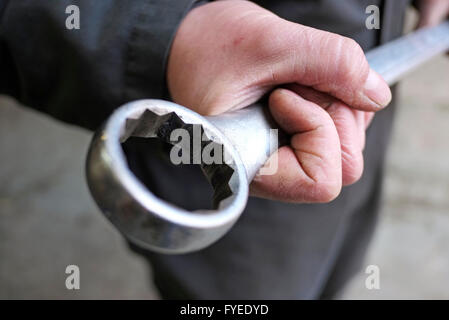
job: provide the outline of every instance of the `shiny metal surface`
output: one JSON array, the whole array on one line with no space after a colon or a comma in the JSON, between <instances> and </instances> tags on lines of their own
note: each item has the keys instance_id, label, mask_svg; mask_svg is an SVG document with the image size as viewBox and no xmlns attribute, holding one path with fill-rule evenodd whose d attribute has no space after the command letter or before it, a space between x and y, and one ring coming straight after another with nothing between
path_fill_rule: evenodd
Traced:
<instances>
[{"instance_id":1,"label":"shiny metal surface","mask_svg":"<svg viewBox=\"0 0 449 320\"><path fill-rule=\"evenodd\" d=\"M161 100L141 100L128 103L116 110L102 128L98 130L93 138L87 157L86 172L89 188L98 205L107 218L130 240L147 248L164 253L181 253L197 250L217 240L231 227L245 207L248 195L248 182L243 164L231 143L218 129L201 116L190 110L170 102ZM191 213L154 196L135 176L128 167L121 145L129 136L166 138L170 131L184 123L201 124L208 137L215 142L225 145L231 160L217 169L204 167L205 174L209 175L216 191L217 203L216 211L200 210ZM227 193L221 191L229 189Z\"/></svg>"},{"instance_id":2,"label":"shiny metal surface","mask_svg":"<svg viewBox=\"0 0 449 320\"><path fill-rule=\"evenodd\" d=\"M277 150L277 141L269 129L276 129L276 125L272 120L262 102L244 109L213 117L203 117L188 109L170 102L159 100L139 100L121 106L110 117L102 128L97 131L92 140L86 162L86 174L89 187L93 197L103 213L128 239L146 248L163 253L183 253L198 250L211 244L223 236L232 226L245 208L248 196L248 185L259 169L273 152ZM215 210L199 210L191 212L175 206L157 197L138 180L128 167L120 144L130 136L158 138L168 143L172 131L178 128L189 128L194 125L201 125L208 139L208 143L217 143L225 149L230 161L222 164L211 165L200 163L203 171L215 189L214 200ZM449 49L449 21L437 27L419 31L394 41L367 53L369 64L391 84L403 77L410 69Z\"/></svg>"},{"instance_id":3,"label":"shiny metal surface","mask_svg":"<svg viewBox=\"0 0 449 320\"><path fill-rule=\"evenodd\" d=\"M449 45L449 20L437 26L432 28L421 29L412 33L373 49L366 54L367 59L371 67L383 76L383 77L388 84L393 84L402 78L410 71L437 55L448 51Z\"/></svg>"}]
</instances>

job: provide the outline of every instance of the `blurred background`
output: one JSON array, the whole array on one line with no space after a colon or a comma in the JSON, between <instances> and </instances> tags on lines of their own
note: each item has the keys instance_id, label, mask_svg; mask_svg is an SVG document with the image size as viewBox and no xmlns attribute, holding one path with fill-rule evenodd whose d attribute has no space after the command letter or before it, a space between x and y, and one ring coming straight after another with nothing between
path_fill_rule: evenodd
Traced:
<instances>
[{"instance_id":1,"label":"blurred background","mask_svg":"<svg viewBox=\"0 0 449 320\"><path fill-rule=\"evenodd\" d=\"M149 270L143 260L129 251L120 236L98 211L88 192L84 177L84 162L91 133L59 122L19 105L7 97L0 97L0 299L47 298L68 299L117 298L150 299L159 297L151 283ZM441 56L412 73L401 84L399 89L400 103L388 158L382 215L366 260L366 266L374 264L380 267L380 290L368 290L365 286L366 275L363 269L340 294L341 299L449 299L449 59ZM79 265L81 272L81 290L67 290L65 286L65 268L71 264Z\"/></svg>"}]
</instances>

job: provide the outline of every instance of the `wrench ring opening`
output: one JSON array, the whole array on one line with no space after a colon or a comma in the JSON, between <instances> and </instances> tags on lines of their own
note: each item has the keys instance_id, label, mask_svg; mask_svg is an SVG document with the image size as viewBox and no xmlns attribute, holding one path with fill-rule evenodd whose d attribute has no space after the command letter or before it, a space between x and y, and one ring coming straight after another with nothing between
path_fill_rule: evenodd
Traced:
<instances>
[{"instance_id":1,"label":"wrench ring opening","mask_svg":"<svg viewBox=\"0 0 449 320\"><path fill-rule=\"evenodd\" d=\"M103 127L93 138L86 163L86 173L89 187L96 202L108 219L130 240L143 247L165 253L180 253L198 250L211 244L227 232L238 218L246 205L248 194L248 183L243 163L231 142L212 124L205 118L186 108L170 102L159 100L139 100L127 104L116 110ZM216 210L204 210L188 211L173 205L155 196L129 169L121 145L129 136L148 137L156 137L166 141L172 131L178 128L184 128L199 124L211 143L222 145L229 157L226 164L202 165L203 170L214 188L214 202Z\"/></svg>"}]
</instances>

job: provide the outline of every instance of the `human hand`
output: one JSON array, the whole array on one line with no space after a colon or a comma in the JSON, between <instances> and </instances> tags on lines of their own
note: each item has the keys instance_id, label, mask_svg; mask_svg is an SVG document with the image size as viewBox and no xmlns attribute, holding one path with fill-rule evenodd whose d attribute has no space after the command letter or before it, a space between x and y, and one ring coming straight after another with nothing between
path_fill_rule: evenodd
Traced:
<instances>
[{"instance_id":1,"label":"human hand","mask_svg":"<svg viewBox=\"0 0 449 320\"><path fill-rule=\"evenodd\" d=\"M418 26L418 28L435 26L441 22L448 17L449 13L449 0L419 0L417 4L420 15Z\"/></svg>"},{"instance_id":2,"label":"human hand","mask_svg":"<svg viewBox=\"0 0 449 320\"><path fill-rule=\"evenodd\" d=\"M333 145L326 140L319 149L320 137L318 129L323 130L320 126L307 138L307 129L295 131L288 122L298 123L302 119L299 114L301 110L296 110L295 105L302 107L309 102L319 106L328 113L338 134L341 163L341 173L342 185L350 185L359 180L363 172L363 150L365 146L365 132L374 117L374 112L367 112L350 108L339 100L327 94L318 91L312 88L295 84L289 84L283 88L277 89L270 95L269 107L272 114L278 123L289 133L293 135L290 146L281 147L276 157L272 156L265 165L270 166L269 161L283 161L278 164L280 172L276 175L256 176L251 185L252 195L272 199L284 199L289 190L297 197L301 189L305 192L304 199L300 202L316 202L311 197L310 192L317 188L314 183L304 176L315 177L312 181L318 181L319 173L314 173L327 164L316 157L306 155L308 146L310 146L309 155L314 154L314 148L320 151L314 155L320 154L332 157L331 153L326 154L328 147ZM326 113L319 112L323 119L319 126L325 125L332 126ZM301 170L293 170L295 163L292 152L296 155ZM303 118L313 118L312 110L317 113L316 107L312 108ZM339 168L335 158L333 175L338 176ZM324 139L335 138L335 133ZM296 187L295 180L301 183ZM332 166L326 169L332 171ZM284 181L292 181L288 184ZM302 134L303 138L298 138ZM304 186L304 182L309 184Z\"/></svg>"},{"instance_id":3,"label":"human hand","mask_svg":"<svg viewBox=\"0 0 449 320\"><path fill-rule=\"evenodd\" d=\"M348 184L357 180L363 169L363 160L361 156L364 140L364 128L370 117L361 111L373 112L381 109L391 101L391 93L386 83L370 68L360 47L352 40L341 36L289 22L248 1L228 1L212 2L194 9L184 19L175 37L170 54L167 71L167 82L173 100L204 115L215 115L231 110L245 107L257 101L266 93L283 84L296 84L284 89L277 89L271 93L269 101L270 109L281 128L292 135L291 144L278 150L279 171L271 176L258 176L251 185L252 194L278 200L298 202L329 202L339 194L342 184ZM323 107L321 99L332 101L327 111Z\"/></svg>"}]
</instances>

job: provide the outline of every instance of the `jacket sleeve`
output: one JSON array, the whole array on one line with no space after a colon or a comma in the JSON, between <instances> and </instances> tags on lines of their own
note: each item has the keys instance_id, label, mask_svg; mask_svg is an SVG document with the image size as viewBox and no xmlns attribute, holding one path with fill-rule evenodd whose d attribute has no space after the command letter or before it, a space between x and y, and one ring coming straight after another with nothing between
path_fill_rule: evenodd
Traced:
<instances>
[{"instance_id":1,"label":"jacket sleeve","mask_svg":"<svg viewBox=\"0 0 449 320\"><path fill-rule=\"evenodd\" d=\"M142 98L166 98L165 66L172 39L180 22L185 15L195 4L196 0L135 0L131 1L113 0L42 0L0 0L0 93L11 95L24 104L49 114L61 120L95 130L111 112L115 108L127 101ZM79 29L68 29L65 24L72 12L66 13L66 8L71 5L76 5L79 9Z\"/></svg>"}]
</instances>

